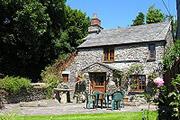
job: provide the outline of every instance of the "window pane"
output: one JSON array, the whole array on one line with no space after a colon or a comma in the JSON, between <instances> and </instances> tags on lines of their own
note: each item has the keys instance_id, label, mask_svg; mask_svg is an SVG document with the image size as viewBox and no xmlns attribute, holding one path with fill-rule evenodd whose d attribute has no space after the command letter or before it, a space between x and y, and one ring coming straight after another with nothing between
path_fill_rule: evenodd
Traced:
<instances>
[{"instance_id":1,"label":"window pane","mask_svg":"<svg viewBox=\"0 0 180 120\"><path fill-rule=\"evenodd\" d=\"M108 61L108 50L106 49L104 49L104 61Z\"/></svg>"},{"instance_id":2,"label":"window pane","mask_svg":"<svg viewBox=\"0 0 180 120\"><path fill-rule=\"evenodd\" d=\"M149 50L149 57L150 59L154 59L156 56L155 44L151 44L148 46Z\"/></svg>"},{"instance_id":3,"label":"window pane","mask_svg":"<svg viewBox=\"0 0 180 120\"><path fill-rule=\"evenodd\" d=\"M110 52L110 61L114 61L114 49L111 49Z\"/></svg>"},{"instance_id":4,"label":"window pane","mask_svg":"<svg viewBox=\"0 0 180 120\"><path fill-rule=\"evenodd\" d=\"M131 78L131 87L133 87L133 91L134 90L137 91L135 90L139 91L140 90L141 91L145 89L146 85L146 79L144 75L132 75Z\"/></svg>"},{"instance_id":5,"label":"window pane","mask_svg":"<svg viewBox=\"0 0 180 120\"><path fill-rule=\"evenodd\" d=\"M105 48L104 51L104 61L114 61L114 49L110 48L112 49L108 48Z\"/></svg>"}]
</instances>

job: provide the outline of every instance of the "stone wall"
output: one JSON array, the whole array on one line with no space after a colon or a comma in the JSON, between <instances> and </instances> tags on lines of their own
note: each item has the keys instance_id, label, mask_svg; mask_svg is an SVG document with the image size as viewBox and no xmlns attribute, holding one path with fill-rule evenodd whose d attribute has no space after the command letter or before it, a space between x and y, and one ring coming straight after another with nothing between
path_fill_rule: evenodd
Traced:
<instances>
[{"instance_id":1,"label":"stone wall","mask_svg":"<svg viewBox=\"0 0 180 120\"><path fill-rule=\"evenodd\" d=\"M112 81L113 79L113 70L109 68L98 63L94 63L96 64L93 64L86 68L81 71L86 81L87 86L86 87L86 91L89 92L90 90L89 86L90 80L89 74L87 73L92 72L105 72L106 74L106 81Z\"/></svg>"},{"instance_id":2,"label":"stone wall","mask_svg":"<svg viewBox=\"0 0 180 120\"><path fill-rule=\"evenodd\" d=\"M69 82L69 86L72 88L74 88L75 83L77 75L81 70L96 62L102 62L103 50L102 48L94 48L92 49L85 49L79 50L78 54L75 58L73 62L65 71L70 71Z\"/></svg>"},{"instance_id":3,"label":"stone wall","mask_svg":"<svg viewBox=\"0 0 180 120\"><path fill-rule=\"evenodd\" d=\"M123 70L128 68L133 64L141 64L144 66L144 70L142 73L147 76L147 75L155 70L157 70L159 62L161 62L165 49L165 42L155 42L156 50L156 60L154 61L149 62L147 61L149 56L148 43L139 44L119 46L114 47L115 49L115 62L111 63L103 63L103 47L95 48L89 48L79 49L78 53L74 60L71 64L65 71L68 71L69 75L69 80L68 84L71 89L75 89L75 83L77 75L78 74L80 73L82 69L84 69L89 66L95 63L102 63L109 66L109 67L113 68L124 71ZM85 78L88 86L89 82L88 79L89 79L88 72L86 72L86 76ZM74 93L73 91L70 93L72 97Z\"/></svg>"},{"instance_id":4,"label":"stone wall","mask_svg":"<svg viewBox=\"0 0 180 120\"><path fill-rule=\"evenodd\" d=\"M23 91L16 95L11 95L9 94L5 96L3 100L5 104L6 103L11 103L26 102L40 100L45 99L46 97L45 92L45 88L33 88L33 89L27 92L28 91Z\"/></svg>"},{"instance_id":5,"label":"stone wall","mask_svg":"<svg viewBox=\"0 0 180 120\"><path fill-rule=\"evenodd\" d=\"M138 44L134 45L122 46L115 47L115 62L111 63L103 63L113 67L119 69L127 68L134 63L144 64L142 65L145 66L145 74L147 74L157 68L158 63L160 62L163 56L164 52L164 42L157 42L155 43L156 47L156 61L147 62L149 55L148 44ZM76 76L81 70L87 67L92 64L97 62L102 63L103 59L103 48L88 48L86 49L80 49L74 61L66 70L66 71L70 71L70 75L69 80L70 86L73 87L74 85L73 83L75 82Z\"/></svg>"}]
</instances>

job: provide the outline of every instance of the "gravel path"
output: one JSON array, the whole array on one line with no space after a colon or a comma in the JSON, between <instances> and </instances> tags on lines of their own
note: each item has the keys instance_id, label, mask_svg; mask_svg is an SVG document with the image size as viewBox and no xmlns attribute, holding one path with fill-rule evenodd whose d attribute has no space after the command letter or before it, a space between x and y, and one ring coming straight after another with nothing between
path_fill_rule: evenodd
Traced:
<instances>
[{"instance_id":1,"label":"gravel path","mask_svg":"<svg viewBox=\"0 0 180 120\"><path fill-rule=\"evenodd\" d=\"M55 100L42 100L40 101L29 102L23 103L11 104L7 104L6 103L5 108L6 109L0 110L0 114L9 113L14 113L22 115L45 115L52 114L56 115L65 114L75 114L79 113L83 114L88 113L103 113L120 112L135 112L140 111L143 109L147 109L147 105L131 106L126 106L120 110L116 110L112 111L109 107L109 109L105 108L101 109L102 108L92 109L85 109L85 105L84 103L78 104L73 103L61 104L59 103ZM151 110L157 110L157 107L153 105L151 105Z\"/></svg>"}]
</instances>

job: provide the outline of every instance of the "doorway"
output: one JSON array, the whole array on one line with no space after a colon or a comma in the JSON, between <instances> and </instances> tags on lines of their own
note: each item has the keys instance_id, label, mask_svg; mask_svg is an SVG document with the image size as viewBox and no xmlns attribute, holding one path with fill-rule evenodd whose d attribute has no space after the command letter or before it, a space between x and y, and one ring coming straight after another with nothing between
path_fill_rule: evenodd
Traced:
<instances>
[{"instance_id":1,"label":"doorway","mask_svg":"<svg viewBox=\"0 0 180 120\"><path fill-rule=\"evenodd\" d=\"M103 92L103 94L106 90L106 72L91 72L93 73L89 73L90 79L90 91L92 92L94 91Z\"/></svg>"}]
</instances>

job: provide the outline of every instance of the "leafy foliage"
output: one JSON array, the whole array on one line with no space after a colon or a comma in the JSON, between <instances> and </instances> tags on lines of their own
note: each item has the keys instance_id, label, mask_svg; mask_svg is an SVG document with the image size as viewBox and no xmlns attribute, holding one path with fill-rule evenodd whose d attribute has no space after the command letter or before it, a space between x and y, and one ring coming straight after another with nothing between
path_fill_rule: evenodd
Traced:
<instances>
[{"instance_id":1,"label":"leafy foliage","mask_svg":"<svg viewBox=\"0 0 180 120\"><path fill-rule=\"evenodd\" d=\"M163 63L166 70L171 68L176 60L180 59L180 40L176 40L176 41L166 52L163 59Z\"/></svg>"},{"instance_id":2,"label":"leafy foliage","mask_svg":"<svg viewBox=\"0 0 180 120\"><path fill-rule=\"evenodd\" d=\"M162 13L160 9L156 9L154 6L150 6L147 13L146 19L146 23L148 24L162 22L163 21L165 17L163 13Z\"/></svg>"},{"instance_id":3,"label":"leafy foliage","mask_svg":"<svg viewBox=\"0 0 180 120\"><path fill-rule=\"evenodd\" d=\"M145 24L145 15L141 12L139 12L135 19L134 21L133 19L133 22L132 26L142 25Z\"/></svg>"},{"instance_id":4,"label":"leafy foliage","mask_svg":"<svg viewBox=\"0 0 180 120\"><path fill-rule=\"evenodd\" d=\"M121 82L121 87L122 85L124 89L127 90L128 89L129 81L129 77L130 79L131 75L139 74L143 74L142 73L144 69L143 65L139 64L133 64L129 67L130 68L124 71L119 73L118 77ZM136 86L134 85L136 85L134 80L132 80L130 81L131 83L130 87L132 88Z\"/></svg>"},{"instance_id":5,"label":"leafy foliage","mask_svg":"<svg viewBox=\"0 0 180 120\"><path fill-rule=\"evenodd\" d=\"M156 9L154 6L150 6L148 10L146 16L144 13L140 12L138 14L135 19L134 21L133 19L133 22L131 26L135 26L139 25L148 24L162 22L165 20L165 16L161 11L160 9ZM169 19L169 16L168 17Z\"/></svg>"},{"instance_id":6,"label":"leafy foliage","mask_svg":"<svg viewBox=\"0 0 180 120\"><path fill-rule=\"evenodd\" d=\"M57 87L57 86L60 81L58 77L56 75L52 74L49 74L45 75L46 76L42 79L44 80L43 83L44 81L47 85L46 90L46 94L48 98L51 98L52 97L53 89Z\"/></svg>"},{"instance_id":7,"label":"leafy foliage","mask_svg":"<svg viewBox=\"0 0 180 120\"><path fill-rule=\"evenodd\" d=\"M0 115L0 120L16 120L17 115L14 113L7 113L5 115L1 116Z\"/></svg>"},{"instance_id":8,"label":"leafy foliage","mask_svg":"<svg viewBox=\"0 0 180 120\"><path fill-rule=\"evenodd\" d=\"M180 75L177 75L176 79L172 80L170 88L169 86L165 86L161 91L159 102L159 119L164 119L169 118L169 120L173 120L178 119L176 120L180 119L180 91L179 92L180 88Z\"/></svg>"},{"instance_id":9,"label":"leafy foliage","mask_svg":"<svg viewBox=\"0 0 180 120\"><path fill-rule=\"evenodd\" d=\"M24 90L28 91L31 87L30 80L25 78L18 77L6 76L6 77L0 80L0 89L4 90L10 94L17 94L21 92L23 90Z\"/></svg>"},{"instance_id":10,"label":"leafy foliage","mask_svg":"<svg viewBox=\"0 0 180 120\"><path fill-rule=\"evenodd\" d=\"M29 78L32 78L35 83L40 74L42 69L44 69L46 65L51 63L57 58L63 54L66 54L74 51L79 44L82 43L82 38L87 34L87 30L89 23L89 18L85 14L78 10L74 10L69 7L65 4L66 0L25 0L27 1L19 0L14 1L10 0L0 0L0 36L0 50L0 67L1 65L0 73L7 75L16 75L25 76Z\"/></svg>"},{"instance_id":11,"label":"leafy foliage","mask_svg":"<svg viewBox=\"0 0 180 120\"><path fill-rule=\"evenodd\" d=\"M144 93L145 95L145 99L146 97L147 102L150 102L155 99L152 98L154 98L156 93L157 93L157 86L155 84L153 80L158 77L158 74L155 72L153 72L149 74L148 77L148 82Z\"/></svg>"}]
</instances>

